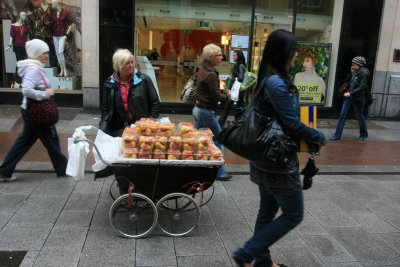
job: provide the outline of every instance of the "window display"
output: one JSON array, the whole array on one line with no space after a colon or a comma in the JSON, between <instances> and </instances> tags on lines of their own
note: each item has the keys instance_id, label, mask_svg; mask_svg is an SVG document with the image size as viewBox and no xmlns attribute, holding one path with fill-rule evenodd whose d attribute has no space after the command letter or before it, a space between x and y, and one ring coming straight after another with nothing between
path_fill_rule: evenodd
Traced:
<instances>
[{"instance_id":1,"label":"window display","mask_svg":"<svg viewBox=\"0 0 400 267\"><path fill-rule=\"evenodd\" d=\"M21 82L16 72L16 62L26 58L25 47L26 40L36 39L40 39L47 43L50 49L49 59L45 66L46 73L49 77L53 88L70 90L75 89L80 89L81 63L81 34L80 16L81 12L80 1L70 0L65 0L61 1L53 0L49 2L46 0L4 0L2 3L2 17L3 43L5 48L4 59L5 70L4 80L0 87L19 87Z\"/></svg>"}]
</instances>

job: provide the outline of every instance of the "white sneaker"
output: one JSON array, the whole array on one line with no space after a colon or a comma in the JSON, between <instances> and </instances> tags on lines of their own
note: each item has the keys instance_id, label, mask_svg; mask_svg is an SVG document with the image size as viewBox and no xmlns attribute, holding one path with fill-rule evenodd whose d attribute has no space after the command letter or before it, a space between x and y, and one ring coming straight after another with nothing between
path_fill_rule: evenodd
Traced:
<instances>
[{"instance_id":1,"label":"white sneaker","mask_svg":"<svg viewBox=\"0 0 400 267\"><path fill-rule=\"evenodd\" d=\"M0 180L4 182L11 182L16 180L18 178L14 175L11 176L13 177L11 177L7 178L9 177L0 176Z\"/></svg>"}]
</instances>

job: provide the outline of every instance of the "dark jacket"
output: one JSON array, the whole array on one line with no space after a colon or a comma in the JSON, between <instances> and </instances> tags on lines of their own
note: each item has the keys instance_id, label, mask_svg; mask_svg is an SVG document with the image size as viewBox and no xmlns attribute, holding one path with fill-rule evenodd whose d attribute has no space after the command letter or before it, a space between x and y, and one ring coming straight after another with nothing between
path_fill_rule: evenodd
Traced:
<instances>
[{"instance_id":1,"label":"dark jacket","mask_svg":"<svg viewBox=\"0 0 400 267\"><path fill-rule=\"evenodd\" d=\"M219 73L211 63L210 61L205 59L202 63L202 66L199 70L197 78L197 85L196 90L197 94L196 101L196 106L200 108L211 110L215 110L217 106L219 101L224 101L228 100L228 95L220 92Z\"/></svg>"},{"instance_id":2,"label":"dark jacket","mask_svg":"<svg viewBox=\"0 0 400 267\"><path fill-rule=\"evenodd\" d=\"M128 123L132 123L142 118L157 118L159 115L159 105L160 103L158 95L154 86L149 76L139 72L133 75L129 89L128 96L128 108L133 116L133 118L128 120ZM106 133L110 133L124 128L124 124L127 119L126 112L123 105L120 92L120 86L117 80L117 73L115 73L109 77L105 83L102 94L102 102L101 109L102 113L99 128Z\"/></svg>"},{"instance_id":3,"label":"dark jacket","mask_svg":"<svg viewBox=\"0 0 400 267\"><path fill-rule=\"evenodd\" d=\"M295 86L289 82L286 81L277 75L273 75L268 79L261 82L262 90L267 90L271 96L272 100L279 111L277 118L282 119L282 127L286 128L290 136L298 143L301 138L308 143L323 145L327 142L323 133L307 126L300 121L299 95ZM276 112L266 92L264 91L256 102L256 110L261 114L268 117L272 117ZM256 166L272 172L291 172L298 169L298 163L297 156L295 156L292 162L288 165L286 170L277 170L276 168L265 163L255 163Z\"/></svg>"},{"instance_id":4,"label":"dark jacket","mask_svg":"<svg viewBox=\"0 0 400 267\"><path fill-rule=\"evenodd\" d=\"M243 64L240 64L238 67L236 66L235 65L239 63L235 63L235 64L233 68L232 69L232 76L233 78L237 78L239 82L243 82L245 70L245 68Z\"/></svg>"},{"instance_id":5,"label":"dark jacket","mask_svg":"<svg viewBox=\"0 0 400 267\"><path fill-rule=\"evenodd\" d=\"M357 71L355 79L355 83L353 87L349 86L348 90L351 94L351 96L352 100L359 103L360 104L364 105L365 103L366 98L370 97L370 93L369 82L370 76L369 72L366 68L362 67ZM346 77L346 81L350 83L352 75L351 73Z\"/></svg>"}]
</instances>

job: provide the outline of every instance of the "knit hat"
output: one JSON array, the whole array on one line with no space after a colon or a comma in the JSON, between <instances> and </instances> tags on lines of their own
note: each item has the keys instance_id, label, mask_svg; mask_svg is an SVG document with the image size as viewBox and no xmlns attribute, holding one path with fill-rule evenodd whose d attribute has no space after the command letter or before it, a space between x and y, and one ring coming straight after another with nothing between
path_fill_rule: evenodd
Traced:
<instances>
[{"instance_id":1,"label":"knit hat","mask_svg":"<svg viewBox=\"0 0 400 267\"><path fill-rule=\"evenodd\" d=\"M46 52L49 52L49 48L47 44L43 41L38 39L33 39L33 40L26 42L25 46L28 57L34 59Z\"/></svg>"},{"instance_id":2,"label":"knit hat","mask_svg":"<svg viewBox=\"0 0 400 267\"><path fill-rule=\"evenodd\" d=\"M366 60L365 58L361 56L356 56L358 57L354 57L352 60L352 63L354 63L360 66L360 67L364 67L366 64Z\"/></svg>"}]
</instances>

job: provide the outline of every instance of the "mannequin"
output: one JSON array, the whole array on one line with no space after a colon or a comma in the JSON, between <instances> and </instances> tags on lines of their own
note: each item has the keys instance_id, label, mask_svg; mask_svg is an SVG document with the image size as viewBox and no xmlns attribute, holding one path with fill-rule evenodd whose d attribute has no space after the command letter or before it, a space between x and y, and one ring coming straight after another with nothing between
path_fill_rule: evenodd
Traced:
<instances>
[{"instance_id":1,"label":"mannequin","mask_svg":"<svg viewBox=\"0 0 400 267\"><path fill-rule=\"evenodd\" d=\"M54 10L52 14L53 34L53 39L59 65L60 65L61 71L58 77L64 77L68 76L64 54L64 49L65 45L66 35L70 33L71 29L72 21L71 21L67 12L61 9L57 0L52 0L51 6Z\"/></svg>"},{"instance_id":2,"label":"mannequin","mask_svg":"<svg viewBox=\"0 0 400 267\"><path fill-rule=\"evenodd\" d=\"M16 56L17 61L23 60L27 58L25 48L25 44L28 40L28 35L30 31L29 27L25 24L26 18L26 13L20 11L19 18L16 22L11 25L10 34L10 41L8 47L4 50L7 51L12 48ZM16 76L15 83L14 87L18 88L21 83L21 78L18 74L18 67L16 67Z\"/></svg>"},{"instance_id":3,"label":"mannequin","mask_svg":"<svg viewBox=\"0 0 400 267\"><path fill-rule=\"evenodd\" d=\"M45 41L50 48L49 55L50 62L50 66L56 66L57 64L54 47L52 44L52 11L51 7L47 4L46 0L41 0L41 3L37 5L33 12L33 21L34 19L33 27L33 31L35 39L39 39Z\"/></svg>"}]
</instances>

